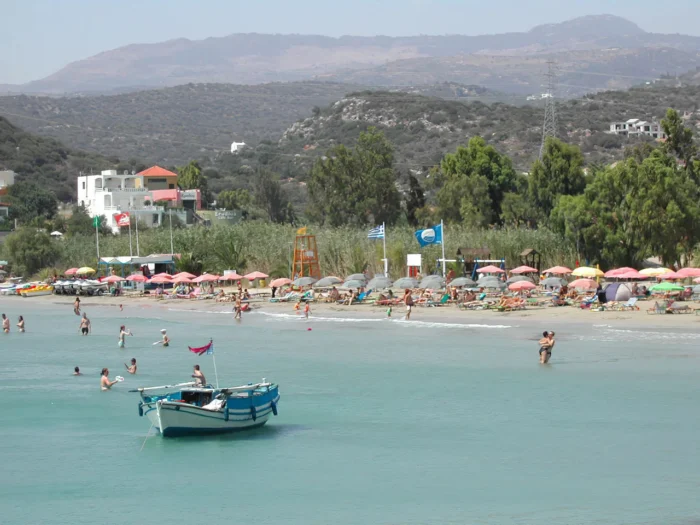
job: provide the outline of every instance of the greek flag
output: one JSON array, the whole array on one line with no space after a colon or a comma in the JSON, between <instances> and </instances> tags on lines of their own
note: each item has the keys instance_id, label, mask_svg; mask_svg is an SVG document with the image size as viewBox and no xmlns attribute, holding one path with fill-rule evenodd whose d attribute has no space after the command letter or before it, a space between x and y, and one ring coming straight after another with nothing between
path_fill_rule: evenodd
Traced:
<instances>
[{"instance_id":1,"label":"greek flag","mask_svg":"<svg viewBox=\"0 0 700 525\"><path fill-rule=\"evenodd\" d=\"M384 239L385 233L384 229L384 225L381 225L371 229L368 234L368 238L371 239Z\"/></svg>"}]
</instances>

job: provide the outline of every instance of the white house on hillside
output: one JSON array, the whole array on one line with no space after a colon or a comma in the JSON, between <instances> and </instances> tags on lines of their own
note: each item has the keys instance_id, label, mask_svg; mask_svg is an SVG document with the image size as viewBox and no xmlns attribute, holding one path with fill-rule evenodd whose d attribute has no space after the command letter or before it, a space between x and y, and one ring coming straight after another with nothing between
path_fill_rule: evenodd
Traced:
<instances>
[{"instance_id":1,"label":"white house on hillside","mask_svg":"<svg viewBox=\"0 0 700 525\"><path fill-rule=\"evenodd\" d=\"M637 136L644 135L649 136L655 139L665 139L666 136L661 126L658 122L649 121L645 121L638 119L630 119L623 122L614 122L610 124L609 133L613 134L629 136Z\"/></svg>"},{"instance_id":2,"label":"white house on hillside","mask_svg":"<svg viewBox=\"0 0 700 525\"><path fill-rule=\"evenodd\" d=\"M138 215L139 224L149 227L161 225L163 221L164 207L153 205L153 194L144 185L144 177L139 174L118 174L116 170L105 170L99 175L80 175L77 180L77 186L78 204L83 205L91 217L103 215L107 218L107 224L116 234L119 230L113 215L129 211L134 224Z\"/></svg>"},{"instance_id":3,"label":"white house on hillside","mask_svg":"<svg viewBox=\"0 0 700 525\"><path fill-rule=\"evenodd\" d=\"M231 153L237 153L247 145L243 142L233 142L231 145Z\"/></svg>"}]
</instances>

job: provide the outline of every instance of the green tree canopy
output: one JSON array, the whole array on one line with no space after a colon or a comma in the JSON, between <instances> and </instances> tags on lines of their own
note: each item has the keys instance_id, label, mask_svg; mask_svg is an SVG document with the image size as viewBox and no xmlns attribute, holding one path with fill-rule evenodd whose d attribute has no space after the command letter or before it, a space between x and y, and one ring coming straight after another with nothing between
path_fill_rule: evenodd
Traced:
<instances>
[{"instance_id":1,"label":"green tree canopy","mask_svg":"<svg viewBox=\"0 0 700 525\"><path fill-rule=\"evenodd\" d=\"M409 177L409 188L405 198L405 204L407 221L411 226L416 227L419 225L419 219L417 215L421 209L425 206L426 202L424 191L417 178L412 173Z\"/></svg>"},{"instance_id":2,"label":"green tree canopy","mask_svg":"<svg viewBox=\"0 0 700 525\"><path fill-rule=\"evenodd\" d=\"M4 251L8 256L16 274L33 275L43 268L50 267L58 261L61 256L59 242L52 239L49 234L34 227L24 227L7 236L4 243Z\"/></svg>"},{"instance_id":3,"label":"green tree canopy","mask_svg":"<svg viewBox=\"0 0 700 525\"><path fill-rule=\"evenodd\" d=\"M255 189L254 194L255 204L263 210L270 221L277 223L294 223L294 212L290 202L286 193L278 180L275 180L270 172L264 169L259 169L256 173Z\"/></svg>"},{"instance_id":4,"label":"green tree canopy","mask_svg":"<svg viewBox=\"0 0 700 525\"><path fill-rule=\"evenodd\" d=\"M586 185L583 169L584 159L579 147L569 145L556 139L548 138L545 145L545 150L541 159L534 162L529 177L529 186L528 191L531 203L546 219L554 207L559 196L564 195L577 195L583 192Z\"/></svg>"},{"instance_id":5,"label":"green tree canopy","mask_svg":"<svg viewBox=\"0 0 700 525\"><path fill-rule=\"evenodd\" d=\"M249 191L245 189L235 189L233 190L225 190L220 192L217 196L217 206L229 210L247 209L252 203L252 197Z\"/></svg>"},{"instance_id":6,"label":"green tree canopy","mask_svg":"<svg viewBox=\"0 0 700 525\"><path fill-rule=\"evenodd\" d=\"M325 159L320 159L313 165L308 186L310 203L308 215L322 224L328 224L333 226L379 224L384 223L393 224L400 215L401 207L400 195L396 186L397 177L394 168L393 147L383 133L369 127L368 131L360 133L356 147L352 150L340 145L330 150Z\"/></svg>"},{"instance_id":7,"label":"green tree canopy","mask_svg":"<svg viewBox=\"0 0 700 525\"><path fill-rule=\"evenodd\" d=\"M186 166L177 167L178 177L178 186L184 190L193 189L199 189L201 193L203 204L205 204L210 201L210 196L208 186L208 181L204 175L201 167L197 161L194 160L189 162Z\"/></svg>"},{"instance_id":8,"label":"green tree canopy","mask_svg":"<svg viewBox=\"0 0 700 525\"><path fill-rule=\"evenodd\" d=\"M448 154L442 159L439 172L437 174L437 184L440 188L436 196L440 215L445 221L464 222L476 226L484 226L501 222L503 195L516 190L516 174L508 157L499 153L493 146L487 146L482 137L473 137L466 147L459 146L455 153Z\"/></svg>"},{"instance_id":9,"label":"green tree canopy","mask_svg":"<svg viewBox=\"0 0 700 525\"><path fill-rule=\"evenodd\" d=\"M57 209L57 201L55 195L49 190L33 182L27 181L19 181L8 187L8 198L10 205L10 219L17 219L22 223L29 223L35 219L51 219L56 215Z\"/></svg>"},{"instance_id":10,"label":"green tree canopy","mask_svg":"<svg viewBox=\"0 0 700 525\"><path fill-rule=\"evenodd\" d=\"M75 235L95 235L94 219L90 217L86 210L83 206L74 206L73 208L72 215L65 221L65 233L70 236ZM100 234L107 235L111 235L112 233L111 229L107 226L107 220L105 216L100 216Z\"/></svg>"}]
</instances>

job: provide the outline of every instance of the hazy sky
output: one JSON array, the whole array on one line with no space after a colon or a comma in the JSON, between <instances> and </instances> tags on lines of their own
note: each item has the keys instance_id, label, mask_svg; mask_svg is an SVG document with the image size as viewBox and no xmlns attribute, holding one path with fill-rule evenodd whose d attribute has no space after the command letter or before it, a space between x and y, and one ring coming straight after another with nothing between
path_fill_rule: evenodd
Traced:
<instances>
[{"instance_id":1,"label":"hazy sky","mask_svg":"<svg viewBox=\"0 0 700 525\"><path fill-rule=\"evenodd\" d=\"M537 24L557 22L588 14L615 14L631 20L647 31L666 33L700 34L700 1L696 0L401 0L356 0L335 2L326 0L0 0L0 83L20 83L41 78L76 60L131 43L150 43L181 37L196 39L242 32L319 34L333 36L348 35L483 34L528 30Z\"/></svg>"}]
</instances>

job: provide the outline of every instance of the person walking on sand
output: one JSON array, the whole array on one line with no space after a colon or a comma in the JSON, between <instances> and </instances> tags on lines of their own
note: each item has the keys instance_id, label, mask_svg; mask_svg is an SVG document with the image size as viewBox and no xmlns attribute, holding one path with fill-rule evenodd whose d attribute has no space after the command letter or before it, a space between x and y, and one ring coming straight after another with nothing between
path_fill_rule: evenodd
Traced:
<instances>
[{"instance_id":1,"label":"person walking on sand","mask_svg":"<svg viewBox=\"0 0 700 525\"><path fill-rule=\"evenodd\" d=\"M131 363L132 364L128 365L124 363L126 369L129 374L136 374L137 370L137 366L135 357L131 359Z\"/></svg>"},{"instance_id":2,"label":"person walking on sand","mask_svg":"<svg viewBox=\"0 0 700 525\"><path fill-rule=\"evenodd\" d=\"M103 368L101 372L101 390L104 391L110 390L113 385L119 382L118 380L110 381L109 377L109 371L107 368Z\"/></svg>"},{"instance_id":3,"label":"person walking on sand","mask_svg":"<svg viewBox=\"0 0 700 525\"><path fill-rule=\"evenodd\" d=\"M20 315L18 319L18 323L17 324L18 330L20 333L24 333L25 331L25 322L23 318L24 317Z\"/></svg>"},{"instance_id":4,"label":"person walking on sand","mask_svg":"<svg viewBox=\"0 0 700 525\"><path fill-rule=\"evenodd\" d=\"M121 325L120 330L119 336L118 343L119 348L124 348L125 346L125 338L128 334L128 336L133 336L133 335L130 331L125 328L125 325Z\"/></svg>"},{"instance_id":5,"label":"person walking on sand","mask_svg":"<svg viewBox=\"0 0 700 525\"><path fill-rule=\"evenodd\" d=\"M87 317L86 313L83 313L83 315L81 319L79 329L82 335L84 336L88 335L91 331L91 323L89 319Z\"/></svg>"},{"instance_id":6,"label":"person walking on sand","mask_svg":"<svg viewBox=\"0 0 700 525\"><path fill-rule=\"evenodd\" d=\"M74 304L74 313L79 316L81 312L80 311L80 298L78 297L76 297Z\"/></svg>"},{"instance_id":7,"label":"person walking on sand","mask_svg":"<svg viewBox=\"0 0 700 525\"><path fill-rule=\"evenodd\" d=\"M410 320L410 317L413 305L413 299L411 294L411 290L407 288L404 293L403 301L406 307L406 311L405 320Z\"/></svg>"},{"instance_id":8,"label":"person walking on sand","mask_svg":"<svg viewBox=\"0 0 700 525\"><path fill-rule=\"evenodd\" d=\"M3 313L1 317L2 317L2 328L4 333L9 333L10 331L10 320L5 316L7 315Z\"/></svg>"}]
</instances>

